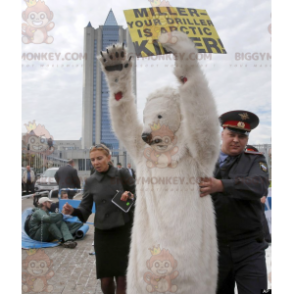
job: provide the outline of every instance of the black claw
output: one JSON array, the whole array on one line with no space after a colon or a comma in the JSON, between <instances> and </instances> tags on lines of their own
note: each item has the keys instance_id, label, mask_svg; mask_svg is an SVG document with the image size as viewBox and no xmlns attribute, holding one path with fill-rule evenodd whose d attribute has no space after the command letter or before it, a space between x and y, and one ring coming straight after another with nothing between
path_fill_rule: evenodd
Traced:
<instances>
[{"instance_id":1,"label":"black claw","mask_svg":"<svg viewBox=\"0 0 294 294\"><path fill-rule=\"evenodd\" d=\"M102 57L104 57L102 51L100 52Z\"/></svg>"},{"instance_id":2,"label":"black claw","mask_svg":"<svg viewBox=\"0 0 294 294\"><path fill-rule=\"evenodd\" d=\"M117 51L115 54L116 58L120 57L119 56L119 53Z\"/></svg>"},{"instance_id":3,"label":"black claw","mask_svg":"<svg viewBox=\"0 0 294 294\"><path fill-rule=\"evenodd\" d=\"M123 68L122 64L118 64L118 65L111 66L107 66L104 68L108 71L121 71Z\"/></svg>"},{"instance_id":4,"label":"black claw","mask_svg":"<svg viewBox=\"0 0 294 294\"><path fill-rule=\"evenodd\" d=\"M124 41L122 44L122 48L124 48Z\"/></svg>"},{"instance_id":5,"label":"black claw","mask_svg":"<svg viewBox=\"0 0 294 294\"><path fill-rule=\"evenodd\" d=\"M113 48L115 48L115 45L113 45Z\"/></svg>"},{"instance_id":6,"label":"black claw","mask_svg":"<svg viewBox=\"0 0 294 294\"><path fill-rule=\"evenodd\" d=\"M131 60L132 56L130 56L129 61Z\"/></svg>"},{"instance_id":7,"label":"black claw","mask_svg":"<svg viewBox=\"0 0 294 294\"><path fill-rule=\"evenodd\" d=\"M107 54L109 54L108 48L107 50L106 48Z\"/></svg>"},{"instance_id":8,"label":"black claw","mask_svg":"<svg viewBox=\"0 0 294 294\"><path fill-rule=\"evenodd\" d=\"M109 56L112 61L113 57L113 56L111 55Z\"/></svg>"},{"instance_id":9,"label":"black claw","mask_svg":"<svg viewBox=\"0 0 294 294\"><path fill-rule=\"evenodd\" d=\"M106 59L102 60L105 62L106 62Z\"/></svg>"},{"instance_id":10,"label":"black claw","mask_svg":"<svg viewBox=\"0 0 294 294\"><path fill-rule=\"evenodd\" d=\"M124 52L122 50L121 55L122 59L124 56Z\"/></svg>"},{"instance_id":11,"label":"black claw","mask_svg":"<svg viewBox=\"0 0 294 294\"><path fill-rule=\"evenodd\" d=\"M126 68L130 65L127 63L123 66Z\"/></svg>"}]
</instances>

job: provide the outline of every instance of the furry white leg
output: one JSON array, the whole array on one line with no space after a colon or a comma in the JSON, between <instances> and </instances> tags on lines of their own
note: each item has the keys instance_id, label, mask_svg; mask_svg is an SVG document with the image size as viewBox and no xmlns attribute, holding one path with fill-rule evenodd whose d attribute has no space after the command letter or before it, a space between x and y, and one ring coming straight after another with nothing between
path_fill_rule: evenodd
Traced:
<instances>
[{"instance_id":1,"label":"furry white leg","mask_svg":"<svg viewBox=\"0 0 294 294\"><path fill-rule=\"evenodd\" d=\"M107 47L107 52L101 52L101 56L98 57L107 80L110 92L109 101L109 107L112 124L113 129L120 141L128 150L133 159L136 161L138 150L144 145L141 136L143 127L141 123L139 122L136 109L135 98L131 90L132 88L132 74L131 76L132 61L130 56L128 56L126 48L120 44Z\"/></svg>"},{"instance_id":2,"label":"furry white leg","mask_svg":"<svg viewBox=\"0 0 294 294\"><path fill-rule=\"evenodd\" d=\"M209 88L208 83L202 71L199 66L197 59L197 50L192 42L185 34L174 30L171 34L178 39L176 43L164 43L163 45L167 50L172 52L176 57L176 61L174 73L180 82L179 90L182 102L181 104L184 118L184 125L185 139L188 143L188 147L192 155L196 159L200 177L211 176L219 153L219 146L220 142L219 135L219 125L215 102L212 94ZM159 37L159 41L166 39L165 33Z\"/></svg>"}]
</instances>

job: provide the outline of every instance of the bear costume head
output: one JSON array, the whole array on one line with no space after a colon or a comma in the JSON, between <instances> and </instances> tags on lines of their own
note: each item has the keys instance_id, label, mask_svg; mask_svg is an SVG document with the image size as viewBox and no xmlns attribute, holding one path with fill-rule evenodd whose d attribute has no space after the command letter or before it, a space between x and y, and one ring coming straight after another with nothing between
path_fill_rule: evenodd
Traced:
<instances>
[{"instance_id":1,"label":"bear costume head","mask_svg":"<svg viewBox=\"0 0 294 294\"><path fill-rule=\"evenodd\" d=\"M168 128L171 132L175 133L179 130L181 123L182 118L180 104L180 98L179 94L177 90L170 87L165 87L167 88L159 89L153 93L148 96L144 110L143 115L143 128L142 137L144 141L150 144L152 141L152 131L157 130L160 126L164 126Z\"/></svg>"}]
</instances>

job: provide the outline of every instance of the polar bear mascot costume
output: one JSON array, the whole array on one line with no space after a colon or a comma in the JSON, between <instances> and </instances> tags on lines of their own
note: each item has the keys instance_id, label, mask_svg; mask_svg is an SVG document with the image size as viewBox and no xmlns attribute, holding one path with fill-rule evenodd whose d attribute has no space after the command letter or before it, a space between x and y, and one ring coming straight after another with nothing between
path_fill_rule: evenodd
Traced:
<instances>
[{"instance_id":1,"label":"polar bear mascot costume","mask_svg":"<svg viewBox=\"0 0 294 294\"><path fill-rule=\"evenodd\" d=\"M206 80L196 59L197 50L186 34L176 31L160 36L159 40L168 52L172 52L176 57L174 72L180 84L177 90L169 87L157 90L147 98L143 124L139 121L136 109L135 98L132 92L131 77L132 61L122 43L108 47L106 52L101 52L99 59L107 78L110 93L109 100L109 107L113 128L118 138L135 161L137 169L136 205L127 276L127 294L160 293L201 294L215 294L217 281L217 242L213 204L210 196L200 197L199 178L212 176L214 168L219 152L219 125L215 102ZM171 38L177 42L168 43Z\"/></svg>"}]
</instances>

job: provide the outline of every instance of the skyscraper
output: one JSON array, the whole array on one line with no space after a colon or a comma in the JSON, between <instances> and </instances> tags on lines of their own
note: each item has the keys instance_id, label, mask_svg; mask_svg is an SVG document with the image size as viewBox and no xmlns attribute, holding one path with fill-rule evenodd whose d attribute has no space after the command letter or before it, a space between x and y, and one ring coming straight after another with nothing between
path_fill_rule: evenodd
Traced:
<instances>
[{"instance_id":1,"label":"skyscraper","mask_svg":"<svg viewBox=\"0 0 294 294\"><path fill-rule=\"evenodd\" d=\"M84 53L87 57L84 62L83 75L83 103L82 126L82 148L89 148L95 142L96 144L102 142L115 149L119 149L119 142L112 130L108 107L108 99L109 95L108 88L104 73L101 71L101 67L97 57L100 53L100 51L105 51L107 46L117 43L121 43L124 42L128 48L129 52L134 53L134 49L128 30L118 25L113 12L111 8L103 26L100 26L96 29L93 28L90 21L84 31ZM133 69L133 90L136 94L136 69L135 60L133 59L134 64Z\"/></svg>"}]
</instances>

